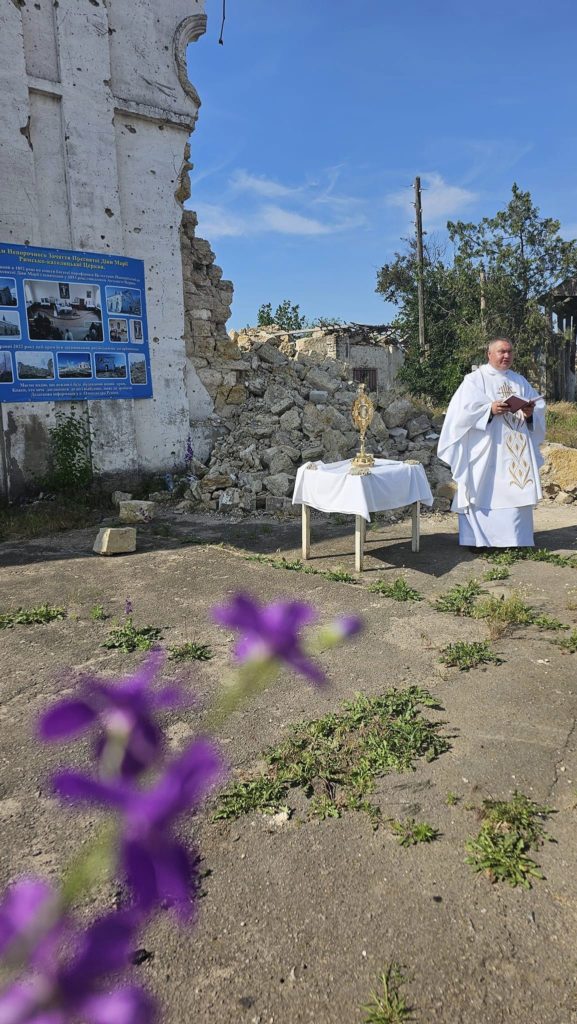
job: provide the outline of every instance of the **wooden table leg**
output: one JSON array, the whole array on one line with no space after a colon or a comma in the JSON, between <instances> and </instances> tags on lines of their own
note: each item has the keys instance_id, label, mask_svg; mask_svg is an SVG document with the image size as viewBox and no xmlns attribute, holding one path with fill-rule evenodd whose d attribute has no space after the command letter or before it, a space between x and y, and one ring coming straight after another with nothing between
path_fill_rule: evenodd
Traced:
<instances>
[{"instance_id":1,"label":"wooden table leg","mask_svg":"<svg viewBox=\"0 0 577 1024\"><path fill-rule=\"evenodd\" d=\"M310 519L311 507L303 503L302 506L302 559L307 560L310 556Z\"/></svg>"},{"instance_id":2,"label":"wooden table leg","mask_svg":"<svg viewBox=\"0 0 577 1024\"><path fill-rule=\"evenodd\" d=\"M359 573L363 571L364 547L366 528L366 520L361 515L356 515L355 520L355 570Z\"/></svg>"},{"instance_id":3,"label":"wooden table leg","mask_svg":"<svg viewBox=\"0 0 577 1024\"><path fill-rule=\"evenodd\" d=\"M412 552L419 552L420 548L420 502L416 501L413 505L412 510Z\"/></svg>"}]
</instances>

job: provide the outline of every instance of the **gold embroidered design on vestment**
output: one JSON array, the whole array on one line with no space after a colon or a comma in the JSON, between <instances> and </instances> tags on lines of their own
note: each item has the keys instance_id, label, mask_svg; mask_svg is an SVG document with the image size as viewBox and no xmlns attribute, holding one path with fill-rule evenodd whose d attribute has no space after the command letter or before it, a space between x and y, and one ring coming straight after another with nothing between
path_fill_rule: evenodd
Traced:
<instances>
[{"instance_id":1,"label":"gold embroidered design on vestment","mask_svg":"<svg viewBox=\"0 0 577 1024\"><path fill-rule=\"evenodd\" d=\"M519 410L517 413L507 413L503 414L504 428L504 441L507 449L511 456L511 460L508 465L511 486L516 486L522 489L534 482L531 474L532 470L531 463L527 456L527 438L523 429L525 421L522 414ZM497 392L504 402L515 393L509 382L505 381L500 387Z\"/></svg>"}]
</instances>

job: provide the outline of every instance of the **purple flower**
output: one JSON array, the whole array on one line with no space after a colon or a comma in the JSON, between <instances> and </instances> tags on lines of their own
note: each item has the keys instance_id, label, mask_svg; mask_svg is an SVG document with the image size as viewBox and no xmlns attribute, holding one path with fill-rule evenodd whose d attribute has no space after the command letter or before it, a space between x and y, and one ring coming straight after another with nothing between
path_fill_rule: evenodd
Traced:
<instances>
[{"instance_id":1,"label":"purple flower","mask_svg":"<svg viewBox=\"0 0 577 1024\"><path fill-rule=\"evenodd\" d=\"M191 703L191 698L179 687L172 685L153 691L150 686L165 661L165 653L158 649L152 651L133 675L115 682L107 682L91 677L83 678L80 697L60 701L41 716L38 729L40 738L49 742L75 738L89 730L96 730L95 753L103 768L107 768L105 760L112 744L120 751L112 767L125 778L136 776L158 761L164 749L164 736L154 716L158 710L179 707Z\"/></svg>"},{"instance_id":2,"label":"purple flower","mask_svg":"<svg viewBox=\"0 0 577 1024\"><path fill-rule=\"evenodd\" d=\"M64 909L59 895L46 881L32 877L22 879L10 887L0 905L0 954L25 965L26 974L0 993L0 1024L65 1024L80 1017L89 1024L147 1024L153 1020L154 1010L151 999L138 989L127 986L105 994L100 987L108 975L117 973L128 966L141 919L135 911L107 915L97 920L85 930L80 929Z\"/></svg>"},{"instance_id":3,"label":"purple flower","mask_svg":"<svg viewBox=\"0 0 577 1024\"><path fill-rule=\"evenodd\" d=\"M310 606L301 602L285 602L262 606L246 594L237 594L229 604L213 609L213 616L218 623L241 631L241 637L235 648L235 655L241 661L256 660L260 661L275 660L284 663L317 684L323 684L326 679L324 672L307 656L301 645L300 632L303 626L315 620L316 614Z\"/></svg>"},{"instance_id":4,"label":"purple flower","mask_svg":"<svg viewBox=\"0 0 577 1024\"><path fill-rule=\"evenodd\" d=\"M0 906L0 955L10 960L25 958L35 965L48 962L53 958L55 947L62 933L63 926L59 898L47 881L36 877L24 877L9 887Z\"/></svg>"},{"instance_id":5,"label":"purple flower","mask_svg":"<svg viewBox=\"0 0 577 1024\"><path fill-rule=\"evenodd\" d=\"M125 601L125 616L128 617L133 615L133 605L130 599L130 598L127 597Z\"/></svg>"},{"instance_id":6,"label":"purple flower","mask_svg":"<svg viewBox=\"0 0 577 1024\"><path fill-rule=\"evenodd\" d=\"M184 459L186 468L190 468L190 466L194 458L194 453L192 445L192 439L190 434L188 434L185 455Z\"/></svg>"},{"instance_id":7,"label":"purple flower","mask_svg":"<svg viewBox=\"0 0 577 1024\"><path fill-rule=\"evenodd\" d=\"M214 745L207 740L198 739L170 763L159 780L148 790L139 790L127 779L100 781L78 772L66 771L56 774L53 779L54 788L60 796L73 802L86 801L120 811L122 818L120 845L121 860L126 878L135 896L137 907L146 912L163 902L175 905L180 917L189 917L196 884L195 867L196 859L173 834L173 825L182 814L196 808L221 774L222 764Z\"/></svg>"}]
</instances>

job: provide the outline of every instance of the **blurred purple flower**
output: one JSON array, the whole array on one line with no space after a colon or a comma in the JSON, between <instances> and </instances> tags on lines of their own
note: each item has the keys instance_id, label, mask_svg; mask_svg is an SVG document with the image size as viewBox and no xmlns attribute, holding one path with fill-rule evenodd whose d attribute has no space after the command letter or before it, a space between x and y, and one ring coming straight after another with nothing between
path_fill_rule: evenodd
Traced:
<instances>
[{"instance_id":1,"label":"blurred purple flower","mask_svg":"<svg viewBox=\"0 0 577 1024\"><path fill-rule=\"evenodd\" d=\"M306 654L301 645L300 634L302 627L316 620L316 614L310 605L300 602L285 602L261 606L247 594L236 594L230 603L213 609L213 618L220 624L240 631L242 635L235 648L235 655L241 661L274 659L284 663L317 684L323 684L326 680L325 674Z\"/></svg>"},{"instance_id":2,"label":"blurred purple flower","mask_svg":"<svg viewBox=\"0 0 577 1024\"><path fill-rule=\"evenodd\" d=\"M173 833L173 825L182 814L196 808L222 773L222 762L213 744L206 739L197 739L181 754L170 762L159 780L148 790L139 790L127 779L100 781L81 773L70 771L58 772L53 779L54 788L60 796L73 802L85 801L120 811L122 817L120 843L120 856L126 878L134 894L137 906L145 912L164 902L175 905L180 918L190 916L196 883L195 867L197 859Z\"/></svg>"},{"instance_id":3,"label":"blurred purple flower","mask_svg":"<svg viewBox=\"0 0 577 1024\"><path fill-rule=\"evenodd\" d=\"M133 675L115 682L106 682L94 677L83 678L80 697L60 701L41 716L38 727L40 739L50 742L72 739L89 730L96 729L95 754L101 763L109 740L118 740L122 745L120 762L116 767L123 777L128 778L138 775L158 761L164 749L164 734L155 719L155 713L160 710L190 705L192 698L176 685L167 685L155 691L150 687L165 661L165 652L158 649L152 651Z\"/></svg>"},{"instance_id":4,"label":"blurred purple flower","mask_svg":"<svg viewBox=\"0 0 577 1024\"><path fill-rule=\"evenodd\" d=\"M37 942L27 953L26 964L29 972L0 993L0 1024L69 1024L80 1019L87 1024L151 1024L155 1017L155 1006L148 995L136 987L126 986L107 992L100 990L108 976L120 972L129 965L141 919L132 911L107 915L95 921L84 931L73 925L69 918L55 913L48 931L59 937L53 941L49 957L44 946L46 923L43 919L48 895L55 909L56 895L39 879L27 879L25 892L20 882L7 895L2 908L5 913L8 902L13 905L8 913L21 939L32 930L36 930ZM31 914L36 899L36 923ZM15 903L20 903L19 913L14 913Z\"/></svg>"},{"instance_id":5,"label":"blurred purple flower","mask_svg":"<svg viewBox=\"0 0 577 1024\"><path fill-rule=\"evenodd\" d=\"M31 964L38 966L51 961L64 927L58 896L47 881L36 877L25 877L12 884L5 893L0 908L0 955L10 960L24 958Z\"/></svg>"},{"instance_id":6,"label":"blurred purple flower","mask_svg":"<svg viewBox=\"0 0 577 1024\"><path fill-rule=\"evenodd\" d=\"M194 453L192 445L192 439L190 433L187 438L186 448L185 455L184 459L186 468L189 469L192 462L194 458Z\"/></svg>"},{"instance_id":7,"label":"blurred purple flower","mask_svg":"<svg viewBox=\"0 0 577 1024\"><path fill-rule=\"evenodd\" d=\"M127 597L125 601L125 616L128 617L133 615L133 605L131 600Z\"/></svg>"}]
</instances>

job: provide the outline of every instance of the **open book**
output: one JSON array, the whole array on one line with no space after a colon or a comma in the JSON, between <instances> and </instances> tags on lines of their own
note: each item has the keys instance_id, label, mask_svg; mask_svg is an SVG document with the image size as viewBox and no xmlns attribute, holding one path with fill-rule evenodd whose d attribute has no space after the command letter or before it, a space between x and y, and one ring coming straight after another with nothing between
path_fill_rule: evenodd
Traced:
<instances>
[{"instance_id":1,"label":"open book","mask_svg":"<svg viewBox=\"0 0 577 1024\"><path fill-rule=\"evenodd\" d=\"M506 401L505 404L510 408L512 412L516 412L530 404L535 402L542 398L543 396L538 395L531 399L525 399L515 395L511 395Z\"/></svg>"}]
</instances>

